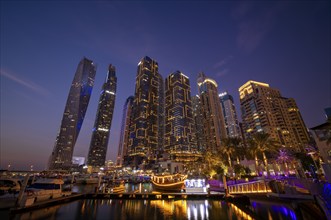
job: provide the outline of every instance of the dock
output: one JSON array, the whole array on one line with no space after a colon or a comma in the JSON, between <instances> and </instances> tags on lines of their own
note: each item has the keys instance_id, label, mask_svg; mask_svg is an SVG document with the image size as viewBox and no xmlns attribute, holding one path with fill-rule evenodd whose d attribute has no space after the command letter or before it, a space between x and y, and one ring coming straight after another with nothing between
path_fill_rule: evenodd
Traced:
<instances>
[{"instance_id":1,"label":"dock","mask_svg":"<svg viewBox=\"0 0 331 220\"><path fill-rule=\"evenodd\" d=\"M34 203L30 206L22 207L14 207L9 210L11 214L14 214L26 212L42 208L44 208L56 205L67 203L81 199L121 199L144 200L203 200L207 199L218 200L224 200L224 194L220 193L209 193L211 194L205 193L89 193L81 194L83 193L78 193L67 196L54 199L51 199Z\"/></svg>"},{"instance_id":2,"label":"dock","mask_svg":"<svg viewBox=\"0 0 331 220\"><path fill-rule=\"evenodd\" d=\"M210 194L206 193L166 193L162 192L164 193L113 193L107 194L103 193L89 194L85 194L85 199L135 199L142 200L140 199L155 200L160 200L158 199L165 200L169 199L180 200L184 199L191 200L211 199L215 199L220 200L224 199L224 194L222 193L214 193Z\"/></svg>"},{"instance_id":3,"label":"dock","mask_svg":"<svg viewBox=\"0 0 331 220\"><path fill-rule=\"evenodd\" d=\"M30 206L20 207L14 207L9 210L13 214L25 212L38 209L47 207L60 204L66 203L80 199L84 198L84 194L73 194L68 196L57 198L46 200L44 201L36 202Z\"/></svg>"}]
</instances>

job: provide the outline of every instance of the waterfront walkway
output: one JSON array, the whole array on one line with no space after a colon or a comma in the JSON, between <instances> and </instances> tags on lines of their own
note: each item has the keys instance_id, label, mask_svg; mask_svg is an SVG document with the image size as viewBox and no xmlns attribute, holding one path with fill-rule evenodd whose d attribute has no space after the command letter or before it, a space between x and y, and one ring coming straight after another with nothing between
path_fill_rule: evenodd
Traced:
<instances>
[{"instance_id":1,"label":"waterfront walkway","mask_svg":"<svg viewBox=\"0 0 331 220\"><path fill-rule=\"evenodd\" d=\"M203 200L207 199L216 200L220 200L224 199L224 193L166 193L76 193L69 196L53 199L35 203L30 206L24 207L19 207L11 208L10 211L12 213L20 213L38 209L60 204L66 203L81 199L121 199L144 200L181 200L185 199L190 200Z\"/></svg>"}]
</instances>

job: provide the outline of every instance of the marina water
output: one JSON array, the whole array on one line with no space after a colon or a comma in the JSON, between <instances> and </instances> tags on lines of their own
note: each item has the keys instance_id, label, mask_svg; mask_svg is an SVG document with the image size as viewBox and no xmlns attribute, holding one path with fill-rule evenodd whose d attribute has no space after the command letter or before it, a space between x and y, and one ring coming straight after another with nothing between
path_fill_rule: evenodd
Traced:
<instances>
[{"instance_id":1,"label":"marina water","mask_svg":"<svg viewBox=\"0 0 331 220\"><path fill-rule=\"evenodd\" d=\"M14 215L0 211L1 219L13 219L18 220L29 219L33 220L38 219L93 219L97 220L110 219L135 219L139 220L144 219L150 220L173 219L234 219L269 219L314 219L314 216L306 210L298 208L296 204L292 203L285 203L276 201L260 200L251 200L251 206L243 209L231 203L225 201L208 199L202 200L145 200L115 199L82 199L63 204L52 206ZM149 192L153 190L151 184L147 183L143 184L126 184L126 192L134 191ZM73 191L85 193L92 193L95 189L95 185L81 185L73 187Z\"/></svg>"}]
</instances>

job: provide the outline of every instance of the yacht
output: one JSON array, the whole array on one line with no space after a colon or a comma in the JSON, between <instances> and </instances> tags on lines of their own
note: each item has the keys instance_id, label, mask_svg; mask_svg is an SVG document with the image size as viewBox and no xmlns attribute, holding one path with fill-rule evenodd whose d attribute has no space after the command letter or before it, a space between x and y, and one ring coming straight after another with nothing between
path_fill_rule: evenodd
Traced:
<instances>
[{"instance_id":1,"label":"yacht","mask_svg":"<svg viewBox=\"0 0 331 220\"><path fill-rule=\"evenodd\" d=\"M99 178L95 176L89 175L81 175L76 177L75 178L75 183L78 184L98 184L99 180Z\"/></svg>"},{"instance_id":2,"label":"yacht","mask_svg":"<svg viewBox=\"0 0 331 220\"><path fill-rule=\"evenodd\" d=\"M9 208L14 206L18 197L18 195L22 185L21 180L8 177L1 177L0 180L0 209L5 208Z\"/></svg>"},{"instance_id":3,"label":"yacht","mask_svg":"<svg viewBox=\"0 0 331 220\"><path fill-rule=\"evenodd\" d=\"M43 179L38 179L35 183L29 186L26 191L27 196L29 200L33 199L33 202L45 201L45 200L57 198L70 195L72 193L69 191L64 191L63 188L64 181L62 179L58 179L42 178Z\"/></svg>"},{"instance_id":4,"label":"yacht","mask_svg":"<svg viewBox=\"0 0 331 220\"><path fill-rule=\"evenodd\" d=\"M4 177L0 178L0 196L7 193L14 193L14 194L19 192L21 188L22 182L21 184L21 180L17 179L9 178L2 178Z\"/></svg>"}]
</instances>

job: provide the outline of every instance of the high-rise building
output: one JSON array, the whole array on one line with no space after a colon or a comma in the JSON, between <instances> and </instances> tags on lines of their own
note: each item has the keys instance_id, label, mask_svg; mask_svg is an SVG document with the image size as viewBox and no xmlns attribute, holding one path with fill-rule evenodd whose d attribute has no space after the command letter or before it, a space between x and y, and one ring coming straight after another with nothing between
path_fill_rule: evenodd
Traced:
<instances>
[{"instance_id":1,"label":"high-rise building","mask_svg":"<svg viewBox=\"0 0 331 220\"><path fill-rule=\"evenodd\" d=\"M222 140L227 137L226 129L222 111L222 107L219 100L217 87L218 87L217 83L213 79L207 78L204 73L200 73L198 79L199 95L203 113L203 119L205 133L206 143L206 147L208 151L215 152L221 148Z\"/></svg>"},{"instance_id":2,"label":"high-rise building","mask_svg":"<svg viewBox=\"0 0 331 220\"><path fill-rule=\"evenodd\" d=\"M169 153L172 160L184 162L193 161L197 160L201 155L197 147L196 137L193 114L192 108L191 93L189 78L180 71L173 72L165 80L165 126L164 147L165 152Z\"/></svg>"},{"instance_id":3,"label":"high-rise building","mask_svg":"<svg viewBox=\"0 0 331 220\"><path fill-rule=\"evenodd\" d=\"M134 100L132 112L132 122L130 128L129 146L128 153L131 158L131 163L133 166L137 166L141 164L151 164L156 160L158 152L163 147L162 142L163 138L163 127L164 123L162 107L164 98L163 83L162 77L158 71L158 63L150 58L146 56L138 64Z\"/></svg>"},{"instance_id":4,"label":"high-rise building","mask_svg":"<svg viewBox=\"0 0 331 220\"><path fill-rule=\"evenodd\" d=\"M228 92L222 92L224 93L220 93L219 96L223 112L224 119L226 128L227 134L228 137L237 138L241 138L241 135L238 120L236 111L234 103L233 98Z\"/></svg>"},{"instance_id":5,"label":"high-rise building","mask_svg":"<svg viewBox=\"0 0 331 220\"><path fill-rule=\"evenodd\" d=\"M201 98L197 95L191 97L192 103L193 116L195 124L195 129L197 142L198 150L199 151L203 153L206 149L206 140L204 131L203 118L203 114L202 107L200 99Z\"/></svg>"},{"instance_id":6,"label":"high-rise building","mask_svg":"<svg viewBox=\"0 0 331 220\"><path fill-rule=\"evenodd\" d=\"M326 117L326 122L322 124L316 126L312 128L309 129L311 129L311 133L316 143L317 148L318 146L319 153L323 161L324 162L320 165L323 167L324 173L329 175L326 175L327 179L330 183L331 181L331 147L329 141L330 143L331 137L331 107L324 109ZM326 171L329 170L329 172Z\"/></svg>"},{"instance_id":7,"label":"high-rise building","mask_svg":"<svg viewBox=\"0 0 331 220\"><path fill-rule=\"evenodd\" d=\"M131 122L131 117L132 109L134 98L133 96L129 96L126 101L123 108L122 121L121 128L120 139L118 149L118 154L116 162L117 167L118 166L122 166L124 163L124 158L127 157L128 153L128 148L129 134Z\"/></svg>"},{"instance_id":8,"label":"high-rise building","mask_svg":"<svg viewBox=\"0 0 331 220\"><path fill-rule=\"evenodd\" d=\"M117 78L115 72L115 67L110 64L109 66L107 75L100 94L99 103L94 126L93 128L91 141L88 156L87 164L92 170L104 167L109 139L109 137L115 104L116 92L117 82Z\"/></svg>"},{"instance_id":9,"label":"high-rise building","mask_svg":"<svg viewBox=\"0 0 331 220\"><path fill-rule=\"evenodd\" d=\"M72 166L72 160L74 148L77 139L82 126L92 91L96 72L96 67L91 60L86 59L88 58L83 58L78 65L74 78L72 82L68 98L66 104L61 124L52 153L49 160L48 168L52 170L56 169L65 170L69 170Z\"/></svg>"},{"instance_id":10,"label":"high-rise building","mask_svg":"<svg viewBox=\"0 0 331 220\"><path fill-rule=\"evenodd\" d=\"M253 81L249 81L239 88L241 110L242 114L243 129L245 133L245 137L248 139L253 134L257 132L264 132L269 134L274 140L279 142L283 146L289 147L296 151L301 151L308 144L309 138L308 132L295 101L293 98L286 98L281 96L279 90L269 87L269 84Z\"/></svg>"},{"instance_id":11,"label":"high-rise building","mask_svg":"<svg viewBox=\"0 0 331 220\"><path fill-rule=\"evenodd\" d=\"M156 149L155 154L155 158L156 160L163 156L164 150L164 142L165 122L165 100L164 82L162 77L160 74L159 81L159 96L158 115L158 149Z\"/></svg>"}]
</instances>

